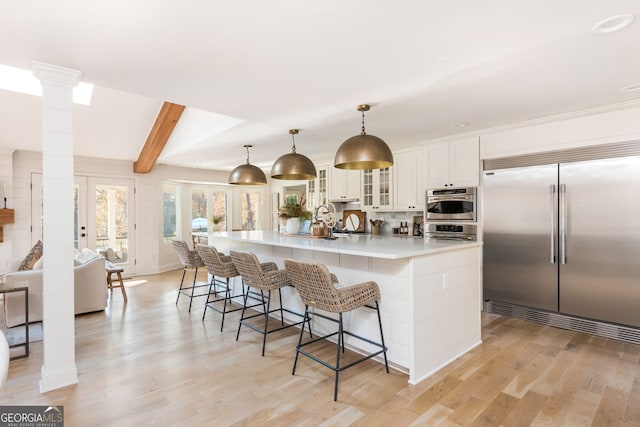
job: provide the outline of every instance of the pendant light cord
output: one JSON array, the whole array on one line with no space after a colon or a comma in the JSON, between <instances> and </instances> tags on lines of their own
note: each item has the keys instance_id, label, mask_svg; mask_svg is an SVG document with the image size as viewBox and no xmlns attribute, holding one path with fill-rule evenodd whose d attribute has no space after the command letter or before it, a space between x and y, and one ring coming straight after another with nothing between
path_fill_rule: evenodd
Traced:
<instances>
[{"instance_id":1,"label":"pendant light cord","mask_svg":"<svg viewBox=\"0 0 640 427\"><path fill-rule=\"evenodd\" d=\"M362 110L362 126L361 135L366 135L365 126L365 112L366 111Z\"/></svg>"},{"instance_id":2,"label":"pendant light cord","mask_svg":"<svg viewBox=\"0 0 640 427\"><path fill-rule=\"evenodd\" d=\"M296 154L295 136L295 135L296 134L292 133L292 139L293 143L292 148L292 153L295 154Z\"/></svg>"},{"instance_id":3,"label":"pendant light cord","mask_svg":"<svg viewBox=\"0 0 640 427\"><path fill-rule=\"evenodd\" d=\"M250 148L249 146L245 146L247 153L247 155L246 164L250 164L249 156L249 152Z\"/></svg>"}]
</instances>

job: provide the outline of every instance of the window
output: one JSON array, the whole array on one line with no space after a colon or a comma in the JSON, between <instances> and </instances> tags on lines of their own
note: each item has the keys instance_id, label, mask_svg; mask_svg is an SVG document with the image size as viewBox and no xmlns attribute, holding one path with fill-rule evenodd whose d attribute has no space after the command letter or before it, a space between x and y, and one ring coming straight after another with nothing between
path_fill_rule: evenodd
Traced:
<instances>
[{"instance_id":1,"label":"window","mask_svg":"<svg viewBox=\"0 0 640 427\"><path fill-rule=\"evenodd\" d=\"M178 194L178 186L174 184L163 184L163 240L166 242L177 238L178 210L177 206Z\"/></svg>"},{"instance_id":2,"label":"window","mask_svg":"<svg viewBox=\"0 0 640 427\"><path fill-rule=\"evenodd\" d=\"M207 191L204 189L197 189L193 188L191 192L191 211L192 231L207 231L208 227L207 202Z\"/></svg>"},{"instance_id":3,"label":"window","mask_svg":"<svg viewBox=\"0 0 640 427\"><path fill-rule=\"evenodd\" d=\"M257 230L262 229L261 213L262 201L262 192L252 191L246 191L241 193L242 203L242 230Z\"/></svg>"},{"instance_id":4,"label":"window","mask_svg":"<svg viewBox=\"0 0 640 427\"><path fill-rule=\"evenodd\" d=\"M227 191L214 189L212 193L211 202L211 221L213 225L215 231L227 231Z\"/></svg>"}]
</instances>

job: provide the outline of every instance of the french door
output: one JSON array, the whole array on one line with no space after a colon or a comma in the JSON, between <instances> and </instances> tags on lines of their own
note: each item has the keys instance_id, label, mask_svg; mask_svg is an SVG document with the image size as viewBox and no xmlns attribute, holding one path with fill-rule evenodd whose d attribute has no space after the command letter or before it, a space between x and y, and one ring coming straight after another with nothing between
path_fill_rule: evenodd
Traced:
<instances>
[{"instance_id":1,"label":"french door","mask_svg":"<svg viewBox=\"0 0 640 427\"><path fill-rule=\"evenodd\" d=\"M77 249L86 248L101 252L107 259L123 268L125 275L135 275L134 189L134 183L132 179L100 177L74 176L74 244ZM42 239L42 173L32 173L32 240Z\"/></svg>"}]
</instances>

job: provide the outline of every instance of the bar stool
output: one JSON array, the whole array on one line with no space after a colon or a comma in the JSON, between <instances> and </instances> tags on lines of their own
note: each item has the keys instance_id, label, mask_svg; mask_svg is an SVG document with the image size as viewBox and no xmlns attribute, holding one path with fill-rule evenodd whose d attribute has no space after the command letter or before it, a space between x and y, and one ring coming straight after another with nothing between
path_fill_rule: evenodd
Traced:
<instances>
[{"instance_id":1,"label":"bar stool","mask_svg":"<svg viewBox=\"0 0 640 427\"><path fill-rule=\"evenodd\" d=\"M309 306L314 308L313 315L337 323L338 331L301 343L304 332L304 322L301 330L292 372L294 376L299 354L302 354L331 369L335 372L334 392L334 401L337 401L339 373L344 370L383 353L386 372L389 373L386 351L378 302L381 297L378 285L372 281L344 287L336 287L337 279L324 265L285 260L285 265L289 278L298 291L305 306L305 322L310 319ZM343 314L361 307L376 309L380 331L380 343L344 330L343 323ZM344 338L345 334L375 346L380 349L343 366L340 365L341 349L344 354ZM302 348L303 347L337 335L336 361L334 366ZM321 314L317 310L338 314L338 319Z\"/></svg>"},{"instance_id":2,"label":"bar stool","mask_svg":"<svg viewBox=\"0 0 640 427\"><path fill-rule=\"evenodd\" d=\"M267 334L279 331L283 329L302 324L304 320L290 324L285 324L284 319L284 311L302 318L303 315L283 307L282 304L281 288L289 284L286 269L279 270L276 264L272 262L260 263L254 253L246 252L239 252L231 250L230 253L231 258L237 270L242 277L243 283L247 286L242 313L236 337L236 341L238 340L241 328L243 325L263 334L262 353L264 357ZM247 316L246 313L248 295L252 288L259 289L264 312ZM270 313L280 312L280 320L281 326L269 330L269 321ZM279 308L271 309L271 298L273 290L278 290L280 304ZM249 320L260 316L264 316L264 327L261 328L252 324ZM264 293L267 292L266 300Z\"/></svg>"},{"instance_id":3,"label":"bar stool","mask_svg":"<svg viewBox=\"0 0 640 427\"><path fill-rule=\"evenodd\" d=\"M190 298L189 311L190 312L192 304L193 298L207 295L209 294L194 294L195 289L202 287L209 287L209 283L202 285L196 285L197 272L199 267L205 266L196 250L190 250L185 241L177 240L172 240L172 244L183 266L183 273L176 301L177 306L181 294L183 294ZM191 286L183 287L184 283L185 275L187 271L192 271L194 275Z\"/></svg>"},{"instance_id":4,"label":"bar stool","mask_svg":"<svg viewBox=\"0 0 640 427\"><path fill-rule=\"evenodd\" d=\"M217 251L216 247L198 244L196 247L199 255L211 276L211 280L209 284L209 291L202 318L204 320L206 313L208 307L222 314L222 319L220 331L223 331L224 322L226 313L242 310L243 306L238 306L234 308L230 306L235 298L241 298L244 302L244 285L241 285L242 289L242 294L231 295L230 278L241 276L236 269L230 256L226 256ZM223 301L223 308L221 309L214 304ZM223 298L218 296L219 292L224 294ZM225 281L220 280L225 278Z\"/></svg>"}]
</instances>

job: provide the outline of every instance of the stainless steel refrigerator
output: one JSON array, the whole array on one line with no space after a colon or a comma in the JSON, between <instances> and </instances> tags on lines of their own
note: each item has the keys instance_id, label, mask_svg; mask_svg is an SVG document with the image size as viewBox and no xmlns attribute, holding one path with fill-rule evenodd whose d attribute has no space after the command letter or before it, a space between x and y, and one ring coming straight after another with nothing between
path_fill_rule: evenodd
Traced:
<instances>
[{"instance_id":1,"label":"stainless steel refrigerator","mask_svg":"<svg viewBox=\"0 0 640 427\"><path fill-rule=\"evenodd\" d=\"M485 300L492 300L608 322L640 327L640 157L621 157L611 159L584 161L537 166L485 170L483 174L483 205L484 251L483 282Z\"/></svg>"}]
</instances>

